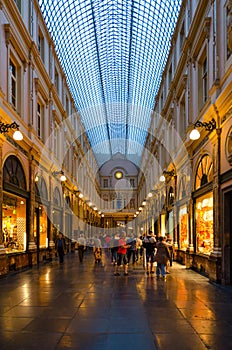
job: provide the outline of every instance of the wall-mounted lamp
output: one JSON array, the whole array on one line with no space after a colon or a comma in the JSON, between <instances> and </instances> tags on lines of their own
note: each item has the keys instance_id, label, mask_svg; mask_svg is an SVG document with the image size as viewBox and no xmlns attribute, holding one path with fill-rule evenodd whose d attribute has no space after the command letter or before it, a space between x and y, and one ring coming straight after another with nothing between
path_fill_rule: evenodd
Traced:
<instances>
[{"instance_id":1,"label":"wall-mounted lamp","mask_svg":"<svg viewBox=\"0 0 232 350\"><path fill-rule=\"evenodd\" d=\"M170 171L163 171L163 173L160 177L159 179L161 182L165 182L165 178L167 177L171 177L175 176L175 170L173 169Z\"/></svg>"},{"instance_id":2,"label":"wall-mounted lamp","mask_svg":"<svg viewBox=\"0 0 232 350\"><path fill-rule=\"evenodd\" d=\"M0 122L0 133L3 134L8 133L11 129L16 130L13 135L14 140L19 141L21 141L23 139L23 135L22 134L20 130L19 132L19 125L15 122L14 122L10 124L6 124L2 122Z\"/></svg>"},{"instance_id":3,"label":"wall-mounted lamp","mask_svg":"<svg viewBox=\"0 0 232 350\"><path fill-rule=\"evenodd\" d=\"M58 175L60 175L60 181L64 182L65 181L67 180L66 176L65 176L63 171L61 169L60 171L54 172L51 174L56 177Z\"/></svg>"},{"instance_id":4,"label":"wall-mounted lamp","mask_svg":"<svg viewBox=\"0 0 232 350\"><path fill-rule=\"evenodd\" d=\"M208 122L204 122L198 121L194 124L194 128L191 132L189 136L191 140L196 140L200 138L200 132L195 128L202 127L206 129L204 130L211 131L215 129L216 129L216 122L214 118L212 120Z\"/></svg>"}]
</instances>

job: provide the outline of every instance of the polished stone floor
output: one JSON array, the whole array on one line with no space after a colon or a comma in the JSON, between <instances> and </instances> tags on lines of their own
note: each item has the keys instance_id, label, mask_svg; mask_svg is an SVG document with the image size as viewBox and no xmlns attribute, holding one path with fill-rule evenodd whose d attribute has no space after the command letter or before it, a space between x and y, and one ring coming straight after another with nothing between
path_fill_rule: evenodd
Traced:
<instances>
[{"instance_id":1,"label":"polished stone floor","mask_svg":"<svg viewBox=\"0 0 232 350\"><path fill-rule=\"evenodd\" d=\"M129 276L114 276L109 255L104 252L103 263L99 265L94 263L92 252L86 253L83 264L79 263L77 252L65 255L64 265L59 265L58 261L47 263L19 273L13 274L0 280L0 350L29 350L36 349L40 350L67 349L96 350L201 350L205 349L222 350L232 349L232 288L220 286L209 283L208 279L175 263L166 281L160 280L145 274L141 262L129 270Z\"/></svg>"}]
</instances>

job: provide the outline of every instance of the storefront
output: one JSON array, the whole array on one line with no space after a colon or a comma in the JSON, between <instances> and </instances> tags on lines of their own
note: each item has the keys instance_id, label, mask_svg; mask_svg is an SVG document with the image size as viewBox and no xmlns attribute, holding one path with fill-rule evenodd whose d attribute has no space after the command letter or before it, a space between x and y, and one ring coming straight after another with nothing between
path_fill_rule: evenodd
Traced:
<instances>
[{"instance_id":1,"label":"storefront","mask_svg":"<svg viewBox=\"0 0 232 350\"><path fill-rule=\"evenodd\" d=\"M3 167L3 194L2 217L3 242L7 254L12 253L22 252L26 251L27 247L27 206L28 194L26 190L26 180L24 172L21 164L17 157L11 154L6 160Z\"/></svg>"}]
</instances>

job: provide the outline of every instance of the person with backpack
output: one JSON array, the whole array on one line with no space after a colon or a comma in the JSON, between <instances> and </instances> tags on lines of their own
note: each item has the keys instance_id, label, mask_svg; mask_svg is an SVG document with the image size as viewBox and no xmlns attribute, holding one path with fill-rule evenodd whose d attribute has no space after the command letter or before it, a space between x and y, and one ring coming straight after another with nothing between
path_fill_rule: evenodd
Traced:
<instances>
[{"instance_id":1,"label":"person with backpack","mask_svg":"<svg viewBox=\"0 0 232 350\"><path fill-rule=\"evenodd\" d=\"M143 247L145 250L145 257L146 261L145 265L147 272L146 270L147 275L156 273L155 272L154 270L155 254L156 242L155 238L154 233L150 230L148 235L145 236L143 240Z\"/></svg>"}]
</instances>

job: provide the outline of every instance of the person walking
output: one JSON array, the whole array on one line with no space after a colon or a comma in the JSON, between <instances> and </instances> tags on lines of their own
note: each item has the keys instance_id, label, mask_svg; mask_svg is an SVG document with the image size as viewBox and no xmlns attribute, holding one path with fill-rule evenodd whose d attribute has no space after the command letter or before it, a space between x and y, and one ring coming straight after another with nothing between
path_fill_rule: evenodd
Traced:
<instances>
[{"instance_id":1,"label":"person walking","mask_svg":"<svg viewBox=\"0 0 232 350\"><path fill-rule=\"evenodd\" d=\"M118 264L117 263L117 252L118 248L119 234L117 233L115 233L113 237L112 236L110 244L111 256L111 263L114 265Z\"/></svg>"},{"instance_id":2,"label":"person walking","mask_svg":"<svg viewBox=\"0 0 232 350\"><path fill-rule=\"evenodd\" d=\"M154 233L150 230L148 235L145 236L143 240L143 247L145 250L146 265L147 275L156 273L155 272L154 270L155 254L156 242L155 238Z\"/></svg>"},{"instance_id":3,"label":"person walking","mask_svg":"<svg viewBox=\"0 0 232 350\"><path fill-rule=\"evenodd\" d=\"M79 261L82 262L83 262L84 252L86 248L86 240L83 233L81 233L79 238L78 239L78 249Z\"/></svg>"},{"instance_id":4,"label":"person walking","mask_svg":"<svg viewBox=\"0 0 232 350\"><path fill-rule=\"evenodd\" d=\"M120 276L119 269L119 268L123 263L124 269L124 275L127 276L128 274L128 266L127 253L127 249L131 246L126 244L126 233L127 232L123 231L120 236L120 238L118 242L117 259L117 263L115 267L114 275L116 276Z\"/></svg>"},{"instance_id":5,"label":"person walking","mask_svg":"<svg viewBox=\"0 0 232 350\"><path fill-rule=\"evenodd\" d=\"M55 243L55 249L57 256L58 254L60 264L62 264L64 261L64 256L66 252L66 245L65 238L64 238L62 233L60 232L58 235L58 236Z\"/></svg>"},{"instance_id":6,"label":"person walking","mask_svg":"<svg viewBox=\"0 0 232 350\"><path fill-rule=\"evenodd\" d=\"M133 235L133 233L131 233L130 232L129 237L126 242L128 246L129 244L130 246L127 251L127 255L128 263L129 264L132 257L132 263L134 266L136 259L136 250L137 248L136 243L137 243L136 239Z\"/></svg>"},{"instance_id":7,"label":"person walking","mask_svg":"<svg viewBox=\"0 0 232 350\"><path fill-rule=\"evenodd\" d=\"M166 236L166 238L165 242L169 250L170 256L170 260L167 261L166 268L166 274L169 274L170 272L170 268L172 265L174 254L174 250L175 250L174 246L173 241L169 233Z\"/></svg>"},{"instance_id":8,"label":"person walking","mask_svg":"<svg viewBox=\"0 0 232 350\"><path fill-rule=\"evenodd\" d=\"M166 265L168 260L170 260L170 253L168 248L165 242L164 241L164 237L160 235L159 240L156 245L156 249L157 249L155 256L155 261L157 262L156 273L157 279L159 279L162 275L162 277L165 281L166 277Z\"/></svg>"}]
</instances>

